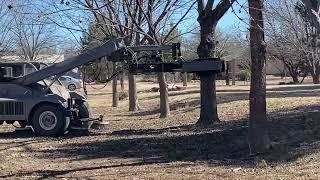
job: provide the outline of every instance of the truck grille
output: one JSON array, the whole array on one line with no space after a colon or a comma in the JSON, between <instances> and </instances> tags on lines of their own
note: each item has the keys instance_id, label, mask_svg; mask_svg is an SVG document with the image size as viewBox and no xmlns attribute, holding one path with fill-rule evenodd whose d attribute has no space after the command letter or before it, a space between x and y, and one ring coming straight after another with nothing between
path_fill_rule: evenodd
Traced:
<instances>
[{"instance_id":1,"label":"truck grille","mask_svg":"<svg viewBox=\"0 0 320 180\"><path fill-rule=\"evenodd\" d=\"M23 102L0 102L0 115L23 115L24 111Z\"/></svg>"}]
</instances>

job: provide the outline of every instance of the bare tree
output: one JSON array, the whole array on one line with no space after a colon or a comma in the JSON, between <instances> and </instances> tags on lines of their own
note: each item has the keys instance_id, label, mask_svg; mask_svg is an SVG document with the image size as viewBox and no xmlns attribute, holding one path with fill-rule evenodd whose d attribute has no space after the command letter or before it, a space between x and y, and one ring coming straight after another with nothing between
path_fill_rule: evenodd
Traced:
<instances>
[{"instance_id":1,"label":"bare tree","mask_svg":"<svg viewBox=\"0 0 320 180\"><path fill-rule=\"evenodd\" d=\"M266 45L264 33L263 4L263 0L248 0L249 5L250 25L250 38L251 60L251 73L250 100L250 110L249 133L249 145L251 153L264 152L270 148L270 142L268 134L267 120L266 113Z\"/></svg>"},{"instance_id":2,"label":"bare tree","mask_svg":"<svg viewBox=\"0 0 320 180\"><path fill-rule=\"evenodd\" d=\"M30 24L24 24L24 21L16 19L15 20L16 25L15 28L15 34L17 39L17 43L21 54L22 54L23 58L29 61L32 61L36 60L38 56L41 51L42 50L49 47L49 43L52 39L51 38L53 37L48 37L48 30L45 24L37 24L33 22Z\"/></svg>"},{"instance_id":3,"label":"bare tree","mask_svg":"<svg viewBox=\"0 0 320 180\"><path fill-rule=\"evenodd\" d=\"M303 4L304 4L305 8L307 14L306 14L312 23L312 25L318 30L316 31L320 31L320 4L318 0L302 0Z\"/></svg>"},{"instance_id":4,"label":"bare tree","mask_svg":"<svg viewBox=\"0 0 320 180\"><path fill-rule=\"evenodd\" d=\"M120 84L121 92L124 92L125 88L124 82L125 84L124 80L125 82L125 72L121 72L120 75Z\"/></svg>"},{"instance_id":5,"label":"bare tree","mask_svg":"<svg viewBox=\"0 0 320 180\"><path fill-rule=\"evenodd\" d=\"M300 14L305 20L306 26L308 32L307 34L306 41L308 48L309 51L305 53L305 56L307 60L307 65L309 66L309 70L312 76L314 85L315 84L319 84L320 82L320 53L319 49L320 43L319 44L320 34L320 2L317 0L302 0L303 4L299 4L300 2L299 0L297 6L297 7Z\"/></svg>"},{"instance_id":6,"label":"bare tree","mask_svg":"<svg viewBox=\"0 0 320 180\"><path fill-rule=\"evenodd\" d=\"M113 79L112 84L112 93L113 91L112 95L113 99L112 97L112 107L118 107L119 103L119 97L117 85L118 78L116 75ZM113 73L116 73L117 70L116 63L113 63Z\"/></svg>"},{"instance_id":7,"label":"bare tree","mask_svg":"<svg viewBox=\"0 0 320 180\"><path fill-rule=\"evenodd\" d=\"M146 22L146 28L142 38L141 43L145 44L146 43L152 45L160 44L164 44L170 41L170 36L191 10L194 4L193 2L177 22L173 23L167 24L167 22L171 17L175 11L183 7L182 5L187 5L181 1L176 0L172 1L149 0L144 2L138 0L137 3L140 11L141 11ZM170 113L168 97L168 92L167 85L165 79L164 73L160 72L157 77L158 77L158 81L160 90L160 118L166 118ZM166 34L158 36L161 31ZM169 26L171 28L166 28ZM163 31L168 29L168 31Z\"/></svg>"},{"instance_id":8,"label":"bare tree","mask_svg":"<svg viewBox=\"0 0 320 180\"><path fill-rule=\"evenodd\" d=\"M104 38L108 37L112 37L116 36L124 38L125 45L129 46L133 44L134 36L133 30L135 25L130 20L129 16L123 16L129 10L125 3L121 1L102 2L95 0L85 0L83 4L79 3L86 8L93 14L97 26L100 31L104 37ZM128 78L129 84L129 111L137 111L137 97L136 88L135 84L136 84L134 75L129 74ZM114 96L113 106L118 106L118 97L117 86L117 82L118 77L113 78L113 98ZM121 91L124 91L124 72L119 74L120 79ZM137 13L134 14L135 18L137 17Z\"/></svg>"},{"instance_id":9,"label":"bare tree","mask_svg":"<svg viewBox=\"0 0 320 180\"><path fill-rule=\"evenodd\" d=\"M283 63L292 78L294 83L299 83L299 76L305 77L310 71L316 84L318 77L317 72L319 68L318 54L316 50L309 42L313 35L309 32L313 32L312 28L309 25L303 11L304 8L297 5L297 0L284 0L282 1L272 1L266 4L268 7L266 11L266 35L268 38L268 43L270 44L268 50L269 57L277 60Z\"/></svg>"},{"instance_id":10,"label":"bare tree","mask_svg":"<svg viewBox=\"0 0 320 180\"><path fill-rule=\"evenodd\" d=\"M181 73L181 77L182 81L184 87L187 87L188 83L188 74L186 73Z\"/></svg>"},{"instance_id":11,"label":"bare tree","mask_svg":"<svg viewBox=\"0 0 320 180\"><path fill-rule=\"evenodd\" d=\"M13 47L13 40L11 31L12 27L12 17L9 12L10 10L8 7L10 4L9 5L7 1L1 1L0 4L0 57L9 53L12 51Z\"/></svg>"},{"instance_id":12,"label":"bare tree","mask_svg":"<svg viewBox=\"0 0 320 180\"><path fill-rule=\"evenodd\" d=\"M199 58L208 58L214 56L214 51L216 44L214 37L216 27L218 22L227 11L233 4L234 0L220 0L214 8L214 0L208 0L206 3L202 0L197 0L198 6L198 11L199 15L198 17L198 21L200 25L200 44L197 50L197 55L198 53ZM216 94L215 75L206 73L207 74L200 74L201 86L201 108L200 117L197 124L204 125L210 125L219 120L217 109Z\"/></svg>"},{"instance_id":13,"label":"bare tree","mask_svg":"<svg viewBox=\"0 0 320 180\"><path fill-rule=\"evenodd\" d=\"M101 31L108 35L123 37L125 45L154 44L163 44L169 41L169 36L172 32L182 21L191 10L192 6L185 10L185 6L191 3L177 0L173 1L147 0L149 1L135 0L121 0L104 2L96 0L85 0L83 1L74 1L74 2L90 11L98 24L101 28ZM167 95L166 84L159 84L160 88L160 101L161 117L166 117L170 111L167 99ZM160 36L158 35L164 32L163 30L175 21L169 21L173 18L174 12L178 10L185 11L182 17L178 19L174 25L166 34ZM136 101L136 93L134 91L129 92L129 96L135 96L135 97L129 97L129 101ZM165 83L162 73L159 73L159 83ZM130 107L129 110L135 110L137 106L136 103L129 102L130 106L134 104L134 107ZM130 74L129 81L134 80ZM138 41L133 41L137 37L139 37ZM129 86L129 90L135 87L133 86ZM129 82L130 85L135 84Z\"/></svg>"},{"instance_id":14,"label":"bare tree","mask_svg":"<svg viewBox=\"0 0 320 180\"><path fill-rule=\"evenodd\" d=\"M55 26L51 26L42 20L46 18L39 15L37 16L33 14L38 14L29 6L29 0L24 2L15 2L11 9L10 8L10 13L13 18L13 22L12 33L13 31L17 51L25 60L32 61L36 60L41 51L51 49L57 45L58 37L55 32L56 30Z\"/></svg>"}]
</instances>

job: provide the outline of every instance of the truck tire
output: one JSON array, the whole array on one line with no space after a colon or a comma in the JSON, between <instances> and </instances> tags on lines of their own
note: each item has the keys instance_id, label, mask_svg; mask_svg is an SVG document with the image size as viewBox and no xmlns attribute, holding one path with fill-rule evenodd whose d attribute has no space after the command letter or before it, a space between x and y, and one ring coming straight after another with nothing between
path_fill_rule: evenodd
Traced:
<instances>
[{"instance_id":1,"label":"truck tire","mask_svg":"<svg viewBox=\"0 0 320 180\"><path fill-rule=\"evenodd\" d=\"M47 104L45 105L39 106L34 112L32 118L32 127L34 131L37 135L44 136L62 135L65 131L65 127L67 123L66 117L64 116L64 112L62 108L53 105Z\"/></svg>"}]
</instances>

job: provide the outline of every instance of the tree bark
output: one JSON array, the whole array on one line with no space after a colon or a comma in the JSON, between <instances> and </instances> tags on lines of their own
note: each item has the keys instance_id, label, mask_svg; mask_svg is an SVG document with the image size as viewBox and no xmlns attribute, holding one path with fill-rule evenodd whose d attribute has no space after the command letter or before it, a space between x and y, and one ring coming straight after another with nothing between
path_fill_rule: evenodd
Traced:
<instances>
[{"instance_id":1,"label":"tree bark","mask_svg":"<svg viewBox=\"0 0 320 180\"><path fill-rule=\"evenodd\" d=\"M236 77L236 71L235 73L236 69L236 62L233 58L232 63L232 85L236 85L236 80L235 75Z\"/></svg>"},{"instance_id":2,"label":"tree bark","mask_svg":"<svg viewBox=\"0 0 320 180\"><path fill-rule=\"evenodd\" d=\"M311 75L313 80L313 84L319 84L320 82L319 76L320 74L320 70L319 63L315 63L313 69L315 69L311 71Z\"/></svg>"},{"instance_id":3,"label":"tree bark","mask_svg":"<svg viewBox=\"0 0 320 180\"><path fill-rule=\"evenodd\" d=\"M128 89L129 93L129 111L133 111L134 112L138 110L137 96L136 85L136 80L135 75L134 75L130 73L129 73L128 77L129 91Z\"/></svg>"},{"instance_id":4,"label":"tree bark","mask_svg":"<svg viewBox=\"0 0 320 180\"><path fill-rule=\"evenodd\" d=\"M168 90L167 85L165 79L165 74L163 72L159 72L161 73L158 73L158 80L160 92L160 118L165 118L169 116L170 115L170 111L168 95Z\"/></svg>"},{"instance_id":5,"label":"tree bark","mask_svg":"<svg viewBox=\"0 0 320 180\"><path fill-rule=\"evenodd\" d=\"M225 74L226 72L226 85L229 86L230 84L230 72L229 74L230 70L230 63L228 60L226 63L226 68L227 66L226 70Z\"/></svg>"},{"instance_id":6,"label":"tree bark","mask_svg":"<svg viewBox=\"0 0 320 180\"><path fill-rule=\"evenodd\" d=\"M200 117L196 124L203 126L208 126L212 125L216 122L220 121L218 117L217 109L216 94L216 87L215 82L216 78L214 74L208 73L199 74L201 83L200 87L201 105ZM201 30L200 29L201 37L199 46L197 50L197 55L198 53L199 58L204 58L213 57L214 53L215 44L214 35L216 24L211 22L211 19L207 18L204 19L198 18Z\"/></svg>"},{"instance_id":7,"label":"tree bark","mask_svg":"<svg viewBox=\"0 0 320 180\"><path fill-rule=\"evenodd\" d=\"M125 87L124 84L124 79L125 73L123 72L121 73L120 74L120 82L121 92L124 92Z\"/></svg>"},{"instance_id":8,"label":"tree bark","mask_svg":"<svg viewBox=\"0 0 320 180\"><path fill-rule=\"evenodd\" d=\"M113 96L112 103L112 107L118 107L119 103L119 96L117 86L118 76L116 76L113 78L112 89L112 98ZM113 72L117 71L116 70L116 63L113 63Z\"/></svg>"},{"instance_id":9,"label":"tree bark","mask_svg":"<svg viewBox=\"0 0 320 180\"><path fill-rule=\"evenodd\" d=\"M129 73L128 76L128 85L129 103L129 111L130 111L134 112L138 110L138 100L137 91L136 78L134 74ZM135 40L134 44L136 45L140 45L140 34L138 33L136 33ZM139 13L141 13L140 11Z\"/></svg>"},{"instance_id":10,"label":"tree bark","mask_svg":"<svg viewBox=\"0 0 320 180\"><path fill-rule=\"evenodd\" d=\"M157 78L159 86L160 96L160 118L165 118L169 116L170 114L169 100L168 95L168 89L166 81L166 74L164 72L160 72L158 73L157 74ZM157 43L154 40L150 39L149 38L149 43L150 45L154 45Z\"/></svg>"},{"instance_id":11,"label":"tree bark","mask_svg":"<svg viewBox=\"0 0 320 180\"><path fill-rule=\"evenodd\" d=\"M185 87L187 87L188 75L188 74L184 72L185 73L181 73L183 85Z\"/></svg>"},{"instance_id":12,"label":"tree bark","mask_svg":"<svg viewBox=\"0 0 320 180\"><path fill-rule=\"evenodd\" d=\"M319 7L320 3L315 0L302 0L303 4L305 5L305 9L307 13L307 16L310 22L312 28L313 27L314 27L313 31L311 33L311 39L316 43L312 43L313 53L314 54L318 54L318 44L320 33L320 20ZM316 57L312 57L311 65L309 65L311 70L311 74L313 79L313 83L315 84L319 84L319 77L320 71L319 62L319 58L318 56Z\"/></svg>"},{"instance_id":13,"label":"tree bark","mask_svg":"<svg viewBox=\"0 0 320 180\"><path fill-rule=\"evenodd\" d=\"M298 75L291 75L293 80L294 85L295 84L299 84L300 82L298 78Z\"/></svg>"},{"instance_id":14,"label":"tree bark","mask_svg":"<svg viewBox=\"0 0 320 180\"><path fill-rule=\"evenodd\" d=\"M248 0L249 4L249 13L251 17L250 24L250 37L251 59L251 76L250 97L250 108L249 135L249 142L250 152L253 153L266 152L270 147L270 142L268 132L268 125L266 113L266 46L264 33L263 28L264 28L263 17L263 0Z\"/></svg>"},{"instance_id":15,"label":"tree bark","mask_svg":"<svg viewBox=\"0 0 320 180\"><path fill-rule=\"evenodd\" d=\"M312 75L313 83L314 84L319 84L320 83L319 79L319 75L320 74L316 73Z\"/></svg>"},{"instance_id":16,"label":"tree bark","mask_svg":"<svg viewBox=\"0 0 320 180\"><path fill-rule=\"evenodd\" d=\"M200 83L201 102L201 106L200 117L197 123L197 124L206 126L211 125L215 122L220 122L217 112L216 94L215 85L215 75L207 73L208 74L204 73L205 74L199 74L200 76L201 85Z\"/></svg>"}]
</instances>

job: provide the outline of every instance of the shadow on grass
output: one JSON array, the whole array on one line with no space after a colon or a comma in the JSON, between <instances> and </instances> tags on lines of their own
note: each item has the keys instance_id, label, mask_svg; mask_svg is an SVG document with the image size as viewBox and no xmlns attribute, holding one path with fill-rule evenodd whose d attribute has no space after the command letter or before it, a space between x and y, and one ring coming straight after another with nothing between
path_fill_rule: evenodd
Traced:
<instances>
[{"instance_id":1,"label":"shadow on grass","mask_svg":"<svg viewBox=\"0 0 320 180\"><path fill-rule=\"evenodd\" d=\"M79 172L86 171L98 170L103 169L118 168L122 167L139 166L151 164L153 163L143 162L134 162L136 163L132 163L122 164L124 163L114 165L104 166L95 166L71 169L63 170L39 170L31 172L19 172L18 174L4 175L0 175L0 178L10 179L18 176L20 177L27 178L28 176L32 176L32 179L43 180L55 178L59 178L59 176L63 176L69 173ZM95 176L98 176L98 174L91 174L93 175L88 175L89 179L90 179ZM164 162L158 162L161 163L166 163ZM76 179L78 179L79 178L74 178ZM74 177L72 177L73 180Z\"/></svg>"},{"instance_id":2,"label":"shadow on grass","mask_svg":"<svg viewBox=\"0 0 320 180\"><path fill-rule=\"evenodd\" d=\"M89 93L88 94L89 98L91 96L101 96L108 95L112 95L112 92L103 92L99 93L91 93L93 94Z\"/></svg>"},{"instance_id":3,"label":"shadow on grass","mask_svg":"<svg viewBox=\"0 0 320 180\"><path fill-rule=\"evenodd\" d=\"M183 100L176 102L172 103L169 105L170 109L170 111L174 111L182 109L186 109L190 108L199 107L200 103L200 100L198 99L185 99L187 100ZM160 109L154 109L152 110L141 111L137 112L131 113L128 115L125 116L147 116L156 114L160 113ZM119 115L122 116L124 115Z\"/></svg>"},{"instance_id":4,"label":"shadow on grass","mask_svg":"<svg viewBox=\"0 0 320 180\"><path fill-rule=\"evenodd\" d=\"M78 141L71 144L66 144L55 149L49 149L35 150L35 158L52 159L62 159L67 158L72 161L91 160L96 160L104 158L138 159L131 163L106 166L62 170L56 171L44 170L33 172L23 172L12 175L1 175L0 178L21 177L36 175L43 179L59 176L74 172L90 170L105 169L114 167L137 166L163 163L182 162L199 162L214 165L251 167L254 166L255 157L248 156L249 152L247 141L247 135L248 129L246 120L219 123L209 128L197 127L193 125L189 125L159 129L139 129L115 131L106 139L102 138L95 141L84 142ZM268 154L258 155L267 161L268 165L291 162L308 154L318 152L320 146L312 146L320 142L320 130L319 111L315 114L312 110L319 110L320 106L310 106L297 108L284 112L275 112L269 115L272 120L269 124L270 137L273 143L271 151Z\"/></svg>"},{"instance_id":5,"label":"shadow on grass","mask_svg":"<svg viewBox=\"0 0 320 180\"><path fill-rule=\"evenodd\" d=\"M5 139L22 138L24 139L29 138L34 138L35 136L34 132L30 129L26 129L24 130L18 130L10 132L0 132L0 139Z\"/></svg>"},{"instance_id":6,"label":"shadow on grass","mask_svg":"<svg viewBox=\"0 0 320 180\"><path fill-rule=\"evenodd\" d=\"M198 161L209 162L212 160L228 165L237 165L234 161L230 164L226 160L237 160L246 158L249 153L246 137L248 132L247 123L244 119L243 121L229 122L218 124L211 128L204 129L190 125L158 129L128 130L116 131L111 134L123 137L120 139L72 145L68 145L57 151L60 151L58 158L65 157L72 157L76 160L83 159L96 159L109 157L130 158L151 159L163 162L188 161L194 162ZM300 147L301 143L312 143L320 140L320 122L316 117L320 117L319 113L313 119L307 118L310 114L306 113L303 116L302 112L309 110L316 110L320 108L319 106L313 106L309 107L301 107L299 111L289 111L285 116L275 115L281 112L272 113L273 119L269 125L271 141L275 142L272 152L265 157L272 162L292 161L299 157L304 155L304 151L295 152L296 148ZM44 154L49 154L54 156L55 152L46 151ZM129 138L133 135L142 135L146 137L137 137ZM188 133L181 135L181 131ZM149 135L158 135L151 137Z\"/></svg>"},{"instance_id":7,"label":"shadow on grass","mask_svg":"<svg viewBox=\"0 0 320 180\"><path fill-rule=\"evenodd\" d=\"M106 169L115 167L136 166L184 161L205 163L213 165L236 166L246 166L250 167L254 165L254 157L248 156L249 152L247 141L247 135L248 129L246 120L225 122L209 128L203 128L192 125L188 125L158 129L135 129L114 131L108 139L102 138L96 141L84 142L78 141L74 143L61 146L54 150L50 149L34 150L36 158L51 159L62 159L67 158L75 161L84 160L93 160L107 158L138 159L136 162L106 166L99 166L60 170L43 170L32 172L23 172L16 174L0 175L0 178L21 177L34 175L39 176L39 179L46 179L80 171ZM320 106L309 106L307 107L300 107L285 111L275 112L269 114L271 121L269 125L270 138L273 143L271 151L267 154L259 155L263 158L271 165L281 163L291 162L306 155L319 152L320 146L320 117L319 112L314 113L313 110L320 110ZM282 97L276 92L272 92L267 95L273 97ZM297 92L289 95L295 97L302 96L301 92ZM317 95L309 93L309 97ZM77 136L70 135L68 138L72 138Z\"/></svg>"},{"instance_id":8,"label":"shadow on grass","mask_svg":"<svg viewBox=\"0 0 320 180\"><path fill-rule=\"evenodd\" d=\"M182 95L199 94L200 97L200 90L190 90L186 89L188 90L175 91L171 91L171 93L169 90L169 97L173 97ZM242 93L240 92L244 93L249 92L248 90L236 90L232 89L230 90L226 89L228 90L216 90L217 93L222 92L222 93L225 92L229 92ZM160 95L152 95L154 96L150 96L142 98L142 100L149 100L156 99L160 98Z\"/></svg>"},{"instance_id":9,"label":"shadow on grass","mask_svg":"<svg viewBox=\"0 0 320 180\"><path fill-rule=\"evenodd\" d=\"M316 85L310 86L306 86L301 85L297 86L290 86L268 89L267 92L267 98L275 98L296 97L314 97L320 95L320 86ZM217 100L218 104L229 103L236 101L249 100L249 91L243 90L219 90L216 92L225 92L223 93L217 94ZM170 103L170 111L174 111L182 109L191 110L196 107L200 107L200 98L192 98L190 99L186 99L176 102ZM153 115L158 113L161 111L158 109L151 110L141 111L129 114L128 116L144 116ZM172 96L182 95L185 94L196 93L197 89L193 91L187 91L176 93Z\"/></svg>"},{"instance_id":10,"label":"shadow on grass","mask_svg":"<svg viewBox=\"0 0 320 180\"><path fill-rule=\"evenodd\" d=\"M93 130L68 130L64 135L54 136L38 136L30 129L25 129L21 130L17 130L10 132L0 132L0 139L3 140L8 140L4 142L0 142L0 151L8 150L9 149L18 147L25 146L32 144L41 143L48 141L60 141L62 140L75 138L87 136L93 137L95 136L99 136L103 135L110 134L110 132L101 131Z\"/></svg>"}]
</instances>

